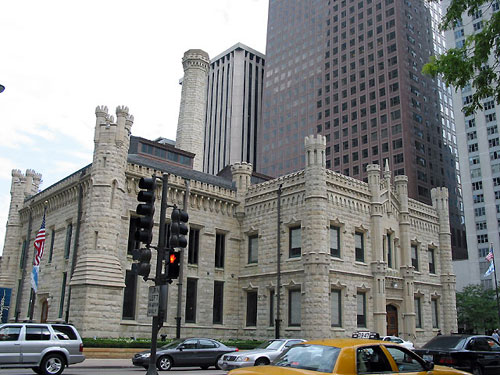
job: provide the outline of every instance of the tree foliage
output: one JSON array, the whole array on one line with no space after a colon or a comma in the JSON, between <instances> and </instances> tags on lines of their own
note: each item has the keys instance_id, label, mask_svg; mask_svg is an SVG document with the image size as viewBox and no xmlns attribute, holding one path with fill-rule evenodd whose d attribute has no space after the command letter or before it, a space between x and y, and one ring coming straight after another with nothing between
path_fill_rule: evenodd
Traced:
<instances>
[{"instance_id":1,"label":"tree foliage","mask_svg":"<svg viewBox=\"0 0 500 375\"><path fill-rule=\"evenodd\" d=\"M479 109L483 109L481 100L492 96L500 105L500 11L496 10L490 19L482 19L482 29L466 37L464 44L461 48L452 48L442 55L430 57L430 62L424 65L423 72L434 77L440 74L445 83L461 89L469 85L474 89L470 103L464 106L464 114L470 114ZM451 30L462 24L462 13L472 16L480 10L485 14L489 8L498 7L498 0L450 0L450 4L440 25L440 30ZM431 2L439 2L442 0L427 0Z\"/></svg>"},{"instance_id":2,"label":"tree foliage","mask_svg":"<svg viewBox=\"0 0 500 375\"><path fill-rule=\"evenodd\" d=\"M475 333L482 333L499 327L497 303L494 289L485 289L480 285L469 285L460 292L456 293L457 314L459 326L465 326L467 330L470 330Z\"/></svg>"}]
</instances>

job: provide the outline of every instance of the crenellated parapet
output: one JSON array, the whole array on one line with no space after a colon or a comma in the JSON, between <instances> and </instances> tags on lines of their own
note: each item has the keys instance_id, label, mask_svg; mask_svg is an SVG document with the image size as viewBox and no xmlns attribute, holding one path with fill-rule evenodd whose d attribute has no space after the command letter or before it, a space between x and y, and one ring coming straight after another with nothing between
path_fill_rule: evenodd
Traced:
<instances>
[{"instance_id":1,"label":"crenellated parapet","mask_svg":"<svg viewBox=\"0 0 500 375\"><path fill-rule=\"evenodd\" d=\"M183 67L185 71L188 69L199 69L208 74L210 61L209 55L204 51L200 49L190 49L184 53L182 61Z\"/></svg>"}]
</instances>

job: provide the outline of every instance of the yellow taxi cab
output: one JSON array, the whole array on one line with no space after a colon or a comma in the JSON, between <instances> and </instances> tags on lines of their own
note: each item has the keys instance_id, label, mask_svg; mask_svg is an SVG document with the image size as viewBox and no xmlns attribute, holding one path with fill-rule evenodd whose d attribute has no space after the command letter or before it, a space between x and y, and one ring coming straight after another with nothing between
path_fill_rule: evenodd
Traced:
<instances>
[{"instance_id":1,"label":"yellow taxi cab","mask_svg":"<svg viewBox=\"0 0 500 375\"><path fill-rule=\"evenodd\" d=\"M323 373L341 375L376 374L382 374L433 375L465 375L470 373L443 366L436 366L431 362L426 361L411 351L397 344L385 341L366 339L349 339L337 339L315 340L296 345L292 347L281 355L270 365L241 368L230 371L227 375L255 375L259 374L276 375L285 375L314 374Z\"/></svg>"}]
</instances>

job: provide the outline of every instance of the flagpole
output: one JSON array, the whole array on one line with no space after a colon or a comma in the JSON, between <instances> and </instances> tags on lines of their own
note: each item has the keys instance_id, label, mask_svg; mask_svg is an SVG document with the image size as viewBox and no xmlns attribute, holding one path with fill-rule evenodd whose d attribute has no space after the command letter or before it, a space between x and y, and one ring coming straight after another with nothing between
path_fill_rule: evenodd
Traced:
<instances>
[{"instance_id":1,"label":"flagpole","mask_svg":"<svg viewBox=\"0 0 500 375\"><path fill-rule=\"evenodd\" d=\"M35 304L37 291L33 288L33 283L31 287L31 292L29 308L29 321L31 322L33 321L34 307ZM42 224L44 232L43 237L43 242L45 242L45 217L48 203L46 200L44 203L44 210L43 215ZM41 255L43 255L43 249L41 254L38 254L39 249L38 251L35 245L35 248L33 265L35 265L35 260L38 255L40 255L40 259L37 261L40 262L41 260ZM35 243L37 241L38 237L39 234L42 228L42 227L41 227L35 239ZM36 283L38 284L38 279Z\"/></svg>"},{"instance_id":2,"label":"flagpole","mask_svg":"<svg viewBox=\"0 0 500 375\"><path fill-rule=\"evenodd\" d=\"M492 260L493 262L494 275L495 283L496 298L497 304L497 311L499 319L499 326L500 324L500 303L498 290L498 286L496 270L495 262L495 258L494 255ZM491 243L491 247L493 250L493 246Z\"/></svg>"}]
</instances>

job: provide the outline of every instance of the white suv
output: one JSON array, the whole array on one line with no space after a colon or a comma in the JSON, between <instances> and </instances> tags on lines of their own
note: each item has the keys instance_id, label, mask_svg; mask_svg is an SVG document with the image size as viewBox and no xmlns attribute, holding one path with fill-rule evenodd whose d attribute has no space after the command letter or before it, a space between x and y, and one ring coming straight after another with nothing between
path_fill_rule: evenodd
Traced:
<instances>
[{"instance_id":1,"label":"white suv","mask_svg":"<svg viewBox=\"0 0 500 375\"><path fill-rule=\"evenodd\" d=\"M30 368L38 374L47 375L60 375L66 366L84 361L83 348L82 340L77 331L73 326L65 324L12 323L0 324L0 368Z\"/></svg>"}]
</instances>

